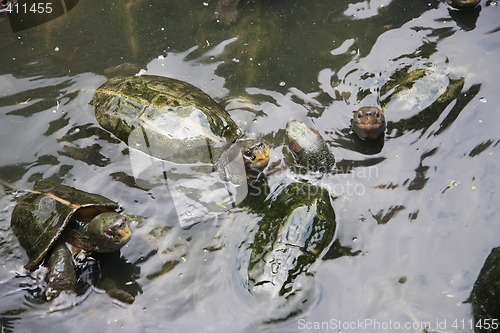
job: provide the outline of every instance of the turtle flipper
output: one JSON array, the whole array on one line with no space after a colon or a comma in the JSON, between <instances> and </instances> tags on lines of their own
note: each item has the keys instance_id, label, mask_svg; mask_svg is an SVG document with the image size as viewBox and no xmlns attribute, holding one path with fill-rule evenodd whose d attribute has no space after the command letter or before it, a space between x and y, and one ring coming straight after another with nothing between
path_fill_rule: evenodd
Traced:
<instances>
[{"instance_id":1,"label":"turtle flipper","mask_svg":"<svg viewBox=\"0 0 500 333\"><path fill-rule=\"evenodd\" d=\"M111 297L125 303L131 304L135 301L135 297L128 292L122 289L117 285L116 281L109 277L105 276L99 281L97 286L102 289Z\"/></svg>"},{"instance_id":2,"label":"turtle flipper","mask_svg":"<svg viewBox=\"0 0 500 333\"><path fill-rule=\"evenodd\" d=\"M49 270L46 276L46 281L48 285L45 294L47 300L51 300L59 295L63 291L73 292L76 286L77 278L73 263L72 255L65 243L58 242L52 250L49 258L48 265Z\"/></svg>"}]
</instances>

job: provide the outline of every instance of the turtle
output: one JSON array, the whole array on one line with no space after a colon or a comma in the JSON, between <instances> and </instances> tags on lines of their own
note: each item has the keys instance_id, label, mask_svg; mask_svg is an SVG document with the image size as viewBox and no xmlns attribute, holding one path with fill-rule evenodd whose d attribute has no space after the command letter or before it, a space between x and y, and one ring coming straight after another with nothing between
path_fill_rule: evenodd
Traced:
<instances>
[{"instance_id":1,"label":"turtle","mask_svg":"<svg viewBox=\"0 0 500 333\"><path fill-rule=\"evenodd\" d=\"M386 126L384 112L378 108L373 106L360 107L357 111L353 111L353 118L351 124L352 129L354 133L358 135L362 140L371 140L378 139L384 133Z\"/></svg>"},{"instance_id":2,"label":"turtle","mask_svg":"<svg viewBox=\"0 0 500 333\"><path fill-rule=\"evenodd\" d=\"M271 320L280 320L308 310L318 296L318 290L314 278L315 265L328 250L333 243L336 227L336 221L335 212L331 203L331 197L327 190L322 187L303 181L295 181L289 184L283 183L274 190L268 197L265 202L267 208L258 224L257 230L252 241L247 270L248 291L264 305Z\"/></svg>"},{"instance_id":3,"label":"turtle","mask_svg":"<svg viewBox=\"0 0 500 333\"><path fill-rule=\"evenodd\" d=\"M249 192L241 187L256 177L268 165L270 147L268 143L262 140L251 140L243 138L243 133L226 111L208 95L201 90L186 82L166 77L147 75L140 76L119 76L110 79L96 90L93 100L97 122L130 147L130 156L135 179L140 187L163 186L167 183L181 226L186 227L213 217L241 202ZM148 158L144 158L143 153L148 154Z\"/></svg>"},{"instance_id":4,"label":"turtle","mask_svg":"<svg viewBox=\"0 0 500 333\"><path fill-rule=\"evenodd\" d=\"M253 242L249 265L249 279L252 289L257 286L269 283L278 289L276 293L283 296L289 294L296 288L292 288L293 281L299 273L306 272L308 268L329 246L333 240L336 227L335 213L331 203L331 198L327 190L319 186L299 181L295 181L281 188L279 193L275 196L270 197L269 209L260 222ZM272 269L273 262L277 269Z\"/></svg>"},{"instance_id":5,"label":"turtle","mask_svg":"<svg viewBox=\"0 0 500 333\"><path fill-rule=\"evenodd\" d=\"M336 218L331 196L327 190L321 186L313 184L311 179L284 177L263 200L260 205L266 207L258 212L262 217L257 226L250 248L247 270L248 291L266 305L271 320L281 320L294 314L306 311L317 291L313 276L313 266L329 248L333 242L336 228ZM285 135L286 147L291 151L295 164L307 172L322 173L332 172L335 164L335 159L328 146L319 131L298 120L292 119L286 123ZM284 164L291 165L286 160Z\"/></svg>"},{"instance_id":6,"label":"turtle","mask_svg":"<svg viewBox=\"0 0 500 333\"><path fill-rule=\"evenodd\" d=\"M208 95L201 90L186 82L171 78L149 75L140 76L122 76L111 78L97 89L92 102L95 108L96 121L105 129L109 131L129 146L156 158L176 163L215 163L227 146L233 143L242 136L242 132L226 111Z\"/></svg>"},{"instance_id":7,"label":"turtle","mask_svg":"<svg viewBox=\"0 0 500 333\"><path fill-rule=\"evenodd\" d=\"M33 271L43 264L49 268L46 278L47 286L45 293L46 300L50 300L58 296L61 291L72 291L75 287L77 278L73 264L72 254L66 244L70 244L74 250L83 250L87 252L101 252L105 253L117 251L129 241L132 235L129 225L131 221L129 217L117 211L119 207L117 203L97 194L89 193L68 186L49 183L41 183L36 190L22 190L28 193L21 197L13 210L11 218L11 226L12 230L27 253L28 261L24 266L25 270Z\"/></svg>"},{"instance_id":8,"label":"turtle","mask_svg":"<svg viewBox=\"0 0 500 333\"><path fill-rule=\"evenodd\" d=\"M329 172L333 170L335 163L335 159L328 146L319 132L315 129L302 122L292 119L287 122L285 133L288 147L292 153L297 163L308 170L315 171Z\"/></svg>"}]
</instances>

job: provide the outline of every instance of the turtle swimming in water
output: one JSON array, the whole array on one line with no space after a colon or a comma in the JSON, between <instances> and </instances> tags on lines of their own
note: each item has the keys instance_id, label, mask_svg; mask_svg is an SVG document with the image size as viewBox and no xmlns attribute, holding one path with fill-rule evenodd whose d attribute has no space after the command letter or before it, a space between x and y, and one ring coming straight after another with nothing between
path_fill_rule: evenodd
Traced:
<instances>
[{"instance_id":1,"label":"turtle swimming in water","mask_svg":"<svg viewBox=\"0 0 500 333\"><path fill-rule=\"evenodd\" d=\"M269 160L269 145L263 141L241 140L242 132L227 112L206 93L186 82L166 77L145 75L112 78L96 90L93 101L96 111L96 119L102 127L108 130L131 147L159 159L181 164L200 163L217 164L220 157L227 150L238 148L245 151L243 155L246 171L264 170ZM253 150L262 152L257 155L253 154ZM228 152L223 159L228 159Z\"/></svg>"},{"instance_id":2,"label":"turtle swimming in water","mask_svg":"<svg viewBox=\"0 0 500 333\"><path fill-rule=\"evenodd\" d=\"M226 111L209 96L199 89L186 82L166 77L144 75L142 76L132 76L116 77L109 80L97 89L92 102L95 108L96 119L101 126L132 147L154 157L176 163L214 163L226 148L242 135L241 131Z\"/></svg>"},{"instance_id":3,"label":"turtle swimming in water","mask_svg":"<svg viewBox=\"0 0 500 333\"><path fill-rule=\"evenodd\" d=\"M203 91L186 82L166 77L143 75L116 77L110 79L96 90L93 102L98 123L128 145L135 179L145 186L155 186L167 183L174 202L181 225L186 227L202 221L240 202L248 192L239 186L246 184L263 170L269 162L269 144L261 140L242 140L243 133L230 116L228 112ZM155 158L145 158L137 150ZM232 184L236 185L239 190L236 196Z\"/></svg>"},{"instance_id":4,"label":"turtle swimming in water","mask_svg":"<svg viewBox=\"0 0 500 333\"><path fill-rule=\"evenodd\" d=\"M331 196L325 188L301 179L288 183L290 179L285 179L264 200L266 210L262 210L263 217L258 223L258 227L252 241L248 267L248 289L266 308L271 320L280 320L304 311L312 304L317 292L314 276L314 265L330 247L334 239L336 227L336 219ZM292 153L296 164L308 171L329 173L334 171L335 159L328 146L319 132L301 121L291 120L287 122L285 134L288 148Z\"/></svg>"},{"instance_id":5,"label":"turtle swimming in water","mask_svg":"<svg viewBox=\"0 0 500 333\"><path fill-rule=\"evenodd\" d=\"M74 250L83 250L87 252L112 252L117 251L131 239L130 218L117 212L118 204L100 195L84 192L67 186L44 183L35 190L23 190L28 193L22 197L13 210L11 220L11 228L28 255L28 262L24 267L28 270L34 270L42 264L46 265L49 270L46 277L47 287L45 294L47 301L55 298L63 291L73 291L77 280L71 252L65 243L70 244Z\"/></svg>"},{"instance_id":6,"label":"turtle swimming in water","mask_svg":"<svg viewBox=\"0 0 500 333\"><path fill-rule=\"evenodd\" d=\"M371 140L379 138L384 132L386 127L384 114L383 111L375 107L362 107L356 111L353 111L353 117L351 125L353 132L357 134L361 139L366 140Z\"/></svg>"}]
</instances>

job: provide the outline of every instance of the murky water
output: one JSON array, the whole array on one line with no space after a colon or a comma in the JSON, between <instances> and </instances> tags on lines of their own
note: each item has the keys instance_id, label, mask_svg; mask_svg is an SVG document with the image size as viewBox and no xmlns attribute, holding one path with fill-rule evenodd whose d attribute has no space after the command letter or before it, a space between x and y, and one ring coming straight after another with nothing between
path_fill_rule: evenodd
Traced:
<instances>
[{"instance_id":1,"label":"murky water","mask_svg":"<svg viewBox=\"0 0 500 333\"><path fill-rule=\"evenodd\" d=\"M240 332L279 331L385 332L390 331L422 332L422 325L439 332L470 332L471 306L465 303L489 249L499 245L498 150L497 111L499 102L497 78L500 74L500 7L496 1L482 1L480 9L461 16L437 1L378 0L366 1L285 0L241 2L238 22L228 26L214 22L215 1L81 1L70 13L39 27L13 34L6 19L0 17L0 177L22 188L32 188L37 181L46 178L119 201L126 212L147 217L133 226L134 237L117 258L106 261L124 288L137 296L133 305L121 304L98 287L85 288L77 295L66 295L50 303L38 302L44 269L29 273L22 268L28 258L9 228L17 193L5 190L0 199L0 324L5 332L76 331L128 332L201 331ZM334 243L300 280L300 304L248 291L247 268L253 239L263 213L240 208L186 229L181 228L167 187L146 189L136 185L128 147L98 125L90 102L96 88L117 72L125 72L123 64L152 74L182 79L204 90L225 107L241 128L251 135L264 137L273 144L272 163L283 157L285 123L293 117L319 129L337 160L337 173L309 180L329 190L338 223ZM384 106L388 127L383 146L358 141L349 130L352 111L367 104ZM271 189L276 187L291 175L276 171L268 176ZM217 249L206 251L216 236Z\"/></svg>"}]
</instances>

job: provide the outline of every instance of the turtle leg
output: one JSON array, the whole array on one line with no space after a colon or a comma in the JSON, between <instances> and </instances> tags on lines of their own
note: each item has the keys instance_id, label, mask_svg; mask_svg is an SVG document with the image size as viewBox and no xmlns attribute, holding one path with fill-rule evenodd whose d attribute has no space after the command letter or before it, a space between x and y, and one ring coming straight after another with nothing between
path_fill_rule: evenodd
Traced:
<instances>
[{"instance_id":1,"label":"turtle leg","mask_svg":"<svg viewBox=\"0 0 500 333\"><path fill-rule=\"evenodd\" d=\"M74 267L71 253L65 243L61 242L55 245L51 252L48 264L49 271L46 276L46 281L48 285L45 294L47 300L51 300L59 295L63 291L68 291L73 292L75 288L77 280L76 272Z\"/></svg>"},{"instance_id":2,"label":"turtle leg","mask_svg":"<svg viewBox=\"0 0 500 333\"><path fill-rule=\"evenodd\" d=\"M130 304L135 301L135 295L139 292L140 287L135 280L139 273L139 268L124 259L118 251L110 253L103 253L95 254L95 257L98 261L101 275L96 287L104 290L109 296L122 302Z\"/></svg>"},{"instance_id":3,"label":"turtle leg","mask_svg":"<svg viewBox=\"0 0 500 333\"><path fill-rule=\"evenodd\" d=\"M126 291L120 288L116 283L116 281L109 277L106 276L102 277L97 286L100 288L104 289L109 296L125 303L131 304L135 301L135 297Z\"/></svg>"}]
</instances>

